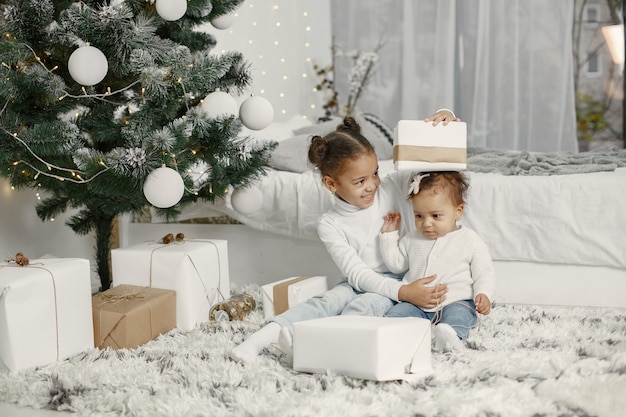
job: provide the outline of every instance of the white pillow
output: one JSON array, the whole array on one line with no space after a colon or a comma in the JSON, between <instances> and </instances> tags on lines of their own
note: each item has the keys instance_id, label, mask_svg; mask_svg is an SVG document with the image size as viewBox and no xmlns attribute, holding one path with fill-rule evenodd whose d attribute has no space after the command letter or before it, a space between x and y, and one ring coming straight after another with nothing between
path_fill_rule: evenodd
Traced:
<instances>
[{"instance_id":1,"label":"white pillow","mask_svg":"<svg viewBox=\"0 0 626 417\"><path fill-rule=\"evenodd\" d=\"M308 161L308 150L312 136L311 134L301 134L285 140L278 142L278 146L274 149L268 163L269 166L278 170L302 173L312 168Z\"/></svg>"}]
</instances>

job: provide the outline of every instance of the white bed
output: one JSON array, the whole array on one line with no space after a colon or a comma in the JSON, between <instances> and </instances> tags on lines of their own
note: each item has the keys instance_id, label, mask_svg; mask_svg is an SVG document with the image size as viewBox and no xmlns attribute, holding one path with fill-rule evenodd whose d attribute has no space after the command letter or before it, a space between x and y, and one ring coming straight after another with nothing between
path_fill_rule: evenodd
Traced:
<instances>
[{"instance_id":1,"label":"white bed","mask_svg":"<svg viewBox=\"0 0 626 417\"><path fill-rule=\"evenodd\" d=\"M607 171L562 175L507 175L467 171L471 184L463 224L477 231L487 243L495 263L498 282L496 302L510 303L626 307L626 246L623 236L626 232L626 167ZM318 216L332 206L333 198L323 187L317 173L305 167L296 172L273 169L249 192L257 196L262 194L262 200L252 213L246 214L234 210L231 195L213 205L199 203L186 208L180 220L209 217L225 214L245 225L179 225L192 233L228 238L232 281L266 283L293 275L326 274L338 281L339 274L317 237L316 226ZM122 244L132 244L159 235L159 230L171 229L171 225L145 225L124 223L122 233ZM393 170L393 163L379 154L380 172L382 177Z\"/></svg>"}]
</instances>

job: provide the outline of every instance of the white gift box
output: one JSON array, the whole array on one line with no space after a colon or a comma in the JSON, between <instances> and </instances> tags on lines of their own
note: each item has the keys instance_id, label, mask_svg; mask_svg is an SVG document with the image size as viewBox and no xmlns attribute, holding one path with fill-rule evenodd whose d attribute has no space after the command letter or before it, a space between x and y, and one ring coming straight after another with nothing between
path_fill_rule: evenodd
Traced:
<instances>
[{"instance_id":1,"label":"white gift box","mask_svg":"<svg viewBox=\"0 0 626 417\"><path fill-rule=\"evenodd\" d=\"M431 360L431 325L429 320L421 318L393 318L344 315L304 321L294 323L293 344L293 370L312 373L334 373L356 378L381 381L407 379L407 375L422 376L432 373Z\"/></svg>"},{"instance_id":2,"label":"white gift box","mask_svg":"<svg viewBox=\"0 0 626 417\"><path fill-rule=\"evenodd\" d=\"M314 276L312 277L292 277L262 286L264 315L266 320L285 311L289 308L301 303L316 295L320 294L328 290L327 276Z\"/></svg>"},{"instance_id":3,"label":"white gift box","mask_svg":"<svg viewBox=\"0 0 626 417\"><path fill-rule=\"evenodd\" d=\"M444 126L442 122L436 126L422 120L400 120L394 131L394 142L393 157L395 170L432 171L461 171L467 168L467 137L466 122L452 122Z\"/></svg>"},{"instance_id":4,"label":"white gift box","mask_svg":"<svg viewBox=\"0 0 626 417\"><path fill-rule=\"evenodd\" d=\"M89 260L74 258L56 258L52 259L31 259L28 266L23 267L8 263L0 264L0 359L9 370L14 371L29 367L43 365L64 359L94 347L93 324L91 313L91 279Z\"/></svg>"},{"instance_id":5,"label":"white gift box","mask_svg":"<svg viewBox=\"0 0 626 417\"><path fill-rule=\"evenodd\" d=\"M113 287L122 284L167 289L176 291L176 327L183 330L193 329L197 324L209 321L210 307L230 296L230 288L227 244L226 240L193 239L167 244L149 242L127 247L111 250Z\"/></svg>"}]
</instances>

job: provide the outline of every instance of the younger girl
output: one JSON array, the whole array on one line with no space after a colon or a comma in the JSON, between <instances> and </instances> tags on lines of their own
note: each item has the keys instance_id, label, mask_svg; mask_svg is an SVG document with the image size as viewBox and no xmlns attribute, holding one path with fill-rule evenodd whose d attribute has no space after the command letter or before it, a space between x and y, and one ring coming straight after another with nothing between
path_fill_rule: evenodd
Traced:
<instances>
[{"instance_id":1,"label":"younger girl","mask_svg":"<svg viewBox=\"0 0 626 417\"><path fill-rule=\"evenodd\" d=\"M462 341L466 339L470 330L476 323L476 313L489 314L495 287L494 269L487 246L474 231L458 225L464 210L464 196L468 188L468 181L461 172L432 172L414 174L409 190L416 229L399 240L398 227L401 221L401 213L389 213L385 218L380 237L381 252L385 263L392 272L401 273L408 271L404 277L404 282L411 282L426 274L437 273L437 279L429 285L447 284L448 288L447 298L433 308L421 308L409 303L398 303L387 312L387 317L419 317L429 319L436 325L433 331L436 349L455 349L463 347Z\"/></svg>"},{"instance_id":2,"label":"younger girl","mask_svg":"<svg viewBox=\"0 0 626 417\"><path fill-rule=\"evenodd\" d=\"M324 293L295 306L275 317L267 324L231 351L229 356L234 360L248 362L255 360L263 349L276 341L289 356L291 349L292 324L299 321L342 314L372 315L381 316L393 305L392 301L405 301L427 308L434 308L439 297L445 298L446 286L426 288L425 284L435 279L430 277L407 284L402 284L400 276L390 273L383 261L379 251L378 238L383 222L383 216L392 211L397 211L398 196L406 194L409 173L400 171L388 174L382 182L378 175L378 162L372 145L361 135L359 125L349 116L337 129L324 137L314 136L309 149L309 159L322 175L322 180L327 189L337 197L334 208L320 217L318 228L318 233L335 263L347 279ZM457 120L451 112L444 109L427 119L436 123ZM411 219L408 211L405 218Z\"/></svg>"}]
</instances>

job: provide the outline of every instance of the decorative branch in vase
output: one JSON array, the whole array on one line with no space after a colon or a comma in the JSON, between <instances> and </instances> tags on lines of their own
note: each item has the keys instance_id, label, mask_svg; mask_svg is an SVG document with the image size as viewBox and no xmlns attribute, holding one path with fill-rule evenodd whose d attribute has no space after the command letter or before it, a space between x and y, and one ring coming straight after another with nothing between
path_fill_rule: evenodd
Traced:
<instances>
[{"instance_id":1,"label":"decorative branch in vase","mask_svg":"<svg viewBox=\"0 0 626 417\"><path fill-rule=\"evenodd\" d=\"M324 118L353 116L357 107L357 102L363 95L371 81L375 71L376 64L379 58L378 51L382 48L383 44L379 42L375 49L369 52L363 52L356 50L345 53L334 43L331 48L332 52L332 64L325 67L321 67L314 63L313 67L320 80L314 91L326 92L327 96L326 103L322 106L324 110ZM340 57L352 59L352 66L348 74L349 88L348 98L346 104L340 105L339 96L334 79L336 64L336 59Z\"/></svg>"}]
</instances>

